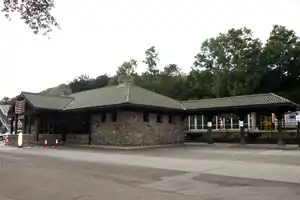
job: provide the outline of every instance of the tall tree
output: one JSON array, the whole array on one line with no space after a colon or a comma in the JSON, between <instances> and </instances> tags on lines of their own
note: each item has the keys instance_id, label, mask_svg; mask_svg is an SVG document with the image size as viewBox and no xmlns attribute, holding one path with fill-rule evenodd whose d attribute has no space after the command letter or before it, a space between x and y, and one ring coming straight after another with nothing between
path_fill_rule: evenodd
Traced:
<instances>
[{"instance_id":1,"label":"tall tree","mask_svg":"<svg viewBox=\"0 0 300 200\"><path fill-rule=\"evenodd\" d=\"M130 60L125 62L120 66L118 68L117 73L118 77L120 75L128 75L132 76L138 74L136 73L137 67L137 61L133 59Z\"/></svg>"},{"instance_id":2,"label":"tall tree","mask_svg":"<svg viewBox=\"0 0 300 200\"><path fill-rule=\"evenodd\" d=\"M163 70L162 74L169 76L179 76L183 73L181 73L181 69L179 68L177 64L170 64L166 66L165 66Z\"/></svg>"},{"instance_id":3,"label":"tall tree","mask_svg":"<svg viewBox=\"0 0 300 200\"><path fill-rule=\"evenodd\" d=\"M72 93L74 93L87 90L90 89L91 89L90 79L88 75L82 74L81 75L74 79L69 84L70 87L72 91Z\"/></svg>"},{"instance_id":4,"label":"tall tree","mask_svg":"<svg viewBox=\"0 0 300 200\"><path fill-rule=\"evenodd\" d=\"M41 32L46 35L51 31L52 31L53 27L58 27L59 29L59 25L57 21L53 15L51 15L51 11L54 7L54 0L3 0L4 7L2 11L8 19L11 19L11 14L14 13L18 12L19 13L21 18L33 31L33 32L37 34L37 33Z\"/></svg>"},{"instance_id":5,"label":"tall tree","mask_svg":"<svg viewBox=\"0 0 300 200\"><path fill-rule=\"evenodd\" d=\"M11 101L11 99L10 98L5 96L5 98L4 96L0 103L1 104L5 105L9 105Z\"/></svg>"},{"instance_id":6,"label":"tall tree","mask_svg":"<svg viewBox=\"0 0 300 200\"><path fill-rule=\"evenodd\" d=\"M148 68L146 69L148 69L148 73L152 75L156 75L160 72L159 71L157 68L157 62L159 61L158 57L158 53L156 51L154 46L150 47L150 48L146 50L145 55L145 60L143 61L146 65L147 63Z\"/></svg>"},{"instance_id":7,"label":"tall tree","mask_svg":"<svg viewBox=\"0 0 300 200\"><path fill-rule=\"evenodd\" d=\"M272 30L265 46L264 51L264 61L268 68L268 72L265 77L262 81L262 87L264 91L270 91L279 93L287 97L295 100L300 102L300 94L299 96L300 88L300 39L293 30L290 30L283 26L275 25Z\"/></svg>"},{"instance_id":8,"label":"tall tree","mask_svg":"<svg viewBox=\"0 0 300 200\"><path fill-rule=\"evenodd\" d=\"M262 45L260 40L252 37L252 30L245 28L240 29L231 29L226 33L222 33L218 36L204 41L201 47L201 52L195 56L196 59L194 65L200 69L207 69L213 74L212 91L215 96L219 97L232 95L249 94L255 92L259 86L260 81L262 74L263 68L260 64L262 52Z\"/></svg>"}]
</instances>

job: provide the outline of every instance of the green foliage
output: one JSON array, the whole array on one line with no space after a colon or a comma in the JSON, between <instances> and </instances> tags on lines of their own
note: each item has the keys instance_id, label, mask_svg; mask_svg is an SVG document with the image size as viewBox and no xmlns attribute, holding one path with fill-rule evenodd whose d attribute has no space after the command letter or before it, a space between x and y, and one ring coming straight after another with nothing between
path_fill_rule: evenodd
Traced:
<instances>
[{"instance_id":1,"label":"green foliage","mask_svg":"<svg viewBox=\"0 0 300 200\"><path fill-rule=\"evenodd\" d=\"M7 105L9 105L11 101L11 99L10 98L5 96L5 98L4 96L0 102L0 104Z\"/></svg>"},{"instance_id":2,"label":"green foliage","mask_svg":"<svg viewBox=\"0 0 300 200\"><path fill-rule=\"evenodd\" d=\"M152 75L158 75L159 71L157 68L157 62L159 61L158 57L158 53L156 51L154 46L150 47L150 48L146 50L145 55L146 56L144 61L143 61L148 67L148 71L145 73Z\"/></svg>"},{"instance_id":3,"label":"green foliage","mask_svg":"<svg viewBox=\"0 0 300 200\"><path fill-rule=\"evenodd\" d=\"M72 93L106 86L118 84L118 76L130 76L134 77L134 83L145 88L176 99L181 100L197 99L238 95L273 92L285 97L296 102L300 103L300 40L294 31L290 30L285 27L276 25L273 28L267 41L263 44L258 38L254 38L251 30L246 28L236 29L230 29L225 33L221 33L216 37L205 40L201 46L199 52L195 57L194 65L188 74L182 73L180 67L175 64L170 64L160 69L159 71L158 64L159 59L155 47L150 47L145 53L145 58L143 62L147 65L147 71L140 74L136 72L138 65L137 61L133 59L125 62L119 66L115 76L100 75L94 80L85 75L82 75L74 79L64 90L70 89ZM62 94L56 91L56 94Z\"/></svg>"},{"instance_id":4,"label":"green foliage","mask_svg":"<svg viewBox=\"0 0 300 200\"><path fill-rule=\"evenodd\" d=\"M136 72L137 66L137 61L133 59L132 59L128 61L123 63L122 65L118 67L118 69L116 73L118 76L121 75L126 75L133 76L137 74Z\"/></svg>"},{"instance_id":5,"label":"green foliage","mask_svg":"<svg viewBox=\"0 0 300 200\"><path fill-rule=\"evenodd\" d=\"M53 27L58 27L59 29L59 25L55 18L51 15L51 11L54 6L54 0L3 0L3 3L4 7L2 11L7 18L11 19L12 12L13 13L19 13L22 20L32 29L35 34L41 32L45 35L52 31Z\"/></svg>"}]
</instances>

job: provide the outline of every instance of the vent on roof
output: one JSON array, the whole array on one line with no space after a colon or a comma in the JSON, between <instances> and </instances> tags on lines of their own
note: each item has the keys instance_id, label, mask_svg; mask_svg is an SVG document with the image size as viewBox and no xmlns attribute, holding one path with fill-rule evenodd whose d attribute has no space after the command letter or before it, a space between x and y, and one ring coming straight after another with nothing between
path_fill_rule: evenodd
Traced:
<instances>
[{"instance_id":1,"label":"vent on roof","mask_svg":"<svg viewBox=\"0 0 300 200\"><path fill-rule=\"evenodd\" d=\"M134 77L127 75L119 75L118 78L118 84L120 85L123 84L121 85L126 84L133 84L134 82Z\"/></svg>"}]
</instances>

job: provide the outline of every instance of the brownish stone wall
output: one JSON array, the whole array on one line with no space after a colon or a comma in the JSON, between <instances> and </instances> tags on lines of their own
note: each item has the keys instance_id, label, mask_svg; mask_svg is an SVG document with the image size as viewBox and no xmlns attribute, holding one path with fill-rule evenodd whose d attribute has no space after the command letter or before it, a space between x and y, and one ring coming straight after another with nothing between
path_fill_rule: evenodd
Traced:
<instances>
[{"instance_id":1,"label":"brownish stone wall","mask_svg":"<svg viewBox=\"0 0 300 200\"><path fill-rule=\"evenodd\" d=\"M27 146L35 144L34 138L32 134L23 134L23 137L22 146ZM11 146L18 146L18 134L14 134L12 135L8 135L8 145Z\"/></svg>"},{"instance_id":2,"label":"brownish stone wall","mask_svg":"<svg viewBox=\"0 0 300 200\"><path fill-rule=\"evenodd\" d=\"M75 144L87 144L85 145L89 144L89 135L87 134L67 134L66 137L66 143Z\"/></svg>"},{"instance_id":3,"label":"brownish stone wall","mask_svg":"<svg viewBox=\"0 0 300 200\"><path fill-rule=\"evenodd\" d=\"M59 143L61 143L62 135L60 134L39 134L39 144L42 145L44 144L45 140L47 140L47 144L50 146L51 146L55 145L56 139L57 139Z\"/></svg>"},{"instance_id":4,"label":"brownish stone wall","mask_svg":"<svg viewBox=\"0 0 300 200\"><path fill-rule=\"evenodd\" d=\"M169 144L182 143L184 140L183 123L182 119L180 115L173 116L173 122L170 124L168 121L168 115L162 115L162 123L157 123L156 118L156 114L150 114L150 118L149 122L143 122L143 113L138 113L126 111L127 112L123 112L119 111L117 115L117 122L111 122L111 114L107 113L106 122L101 122L101 114L92 116L91 130L92 134L92 144L105 145L126 145L130 146L145 145L150 145Z\"/></svg>"}]
</instances>

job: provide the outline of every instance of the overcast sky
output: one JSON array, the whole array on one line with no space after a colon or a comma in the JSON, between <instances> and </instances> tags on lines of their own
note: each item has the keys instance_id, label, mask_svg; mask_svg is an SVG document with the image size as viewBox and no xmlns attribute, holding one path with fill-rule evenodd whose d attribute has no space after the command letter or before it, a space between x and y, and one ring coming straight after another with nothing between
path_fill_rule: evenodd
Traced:
<instances>
[{"instance_id":1,"label":"overcast sky","mask_svg":"<svg viewBox=\"0 0 300 200\"><path fill-rule=\"evenodd\" d=\"M146 67L141 63L143 59L145 50L154 44L159 54L160 62L158 67L163 68L166 64L177 63L186 73L192 64L202 42L206 39L214 36L231 28L249 27L254 31L254 35L265 41L274 24L284 25L300 34L300 2L296 0L156 0L147 1L142 0L55 0L56 8L53 12L62 26L62 30L52 32L50 40L45 37L34 35L29 28L16 18L11 23L0 15L0 56L1 60L0 97L6 96L13 97L22 91L37 92L69 81L83 73L95 77L104 73L113 74L121 63L132 58L139 61L139 71L143 71Z\"/></svg>"}]
</instances>

